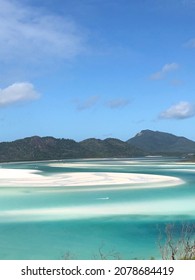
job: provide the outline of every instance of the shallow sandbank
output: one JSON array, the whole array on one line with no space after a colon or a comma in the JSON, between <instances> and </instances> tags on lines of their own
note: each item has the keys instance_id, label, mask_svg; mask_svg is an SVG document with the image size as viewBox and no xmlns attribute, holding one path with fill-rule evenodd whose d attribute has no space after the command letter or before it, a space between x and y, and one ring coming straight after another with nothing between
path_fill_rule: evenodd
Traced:
<instances>
[{"instance_id":1,"label":"shallow sandbank","mask_svg":"<svg viewBox=\"0 0 195 280\"><path fill-rule=\"evenodd\" d=\"M184 181L176 177L155 175L145 174L125 173L99 172L91 172L57 173L49 175L44 175L39 171L32 170L28 169L6 169L2 168L4 169L0 169L0 187L10 186L11 187L58 187L95 186L122 185L127 188L128 187L150 188L157 187L165 187L177 185L185 183Z\"/></svg>"},{"instance_id":2,"label":"shallow sandbank","mask_svg":"<svg viewBox=\"0 0 195 280\"><path fill-rule=\"evenodd\" d=\"M121 215L124 216L146 216L150 215L154 218L156 216L189 215L187 216L194 217L195 215L194 198L175 199L173 198L168 200L160 199L149 201L151 202L146 201L129 203L112 203L110 200L106 203L99 202L101 203L97 205L92 204L85 206L58 207L40 208L36 208L28 209L28 208L17 210L6 210L0 212L0 222L23 222L60 220L67 220L78 219L76 220L91 218L96 218Z\"/></svg>"},{"instance_id":3,"label":"shallow sandbank","mask_svg":"<svg viewBox=\"0 0 195 280\"><path fill-rule=\"evenodd\" d=\"M77 167L81 168L92 167L105 167L105 162L103 161L101 162L92 162L88 163L84 162L85 163L79 162L65 162L67 163L60 162L48 163L47 165L51 167L66 168L73 168ZM106 160L106 167L111 167L116 166L118 167L125 166L133 164L133 165L136 164L138 165L139 163L139 161L116 161L118 162L112 161L112 162L108 160L107 162Z\"/></svg>"}]
</instances>

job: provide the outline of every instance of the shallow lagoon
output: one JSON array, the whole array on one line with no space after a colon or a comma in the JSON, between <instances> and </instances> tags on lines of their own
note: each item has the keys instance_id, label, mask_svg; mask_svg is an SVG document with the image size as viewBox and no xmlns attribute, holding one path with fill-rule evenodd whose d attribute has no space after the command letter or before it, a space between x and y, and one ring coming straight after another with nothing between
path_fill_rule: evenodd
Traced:
<instances>
[{"instance_id":1,"label":"shallow lagoon","mask_svg":"<svg viewBox=\"0 0 195 280\"><path fill-rule=\"evenodd\" d=\"M174 158L160 158L85 160L57 161L5 164L1 164L1 173L6 174L7 178L0 178L0 259L61 259L65 258L82 259L89 259L100 258L99 249L109 258L113 258L115 253L123 259L148 259L152 257L161 258L158 246L158 228L169 222L179 223L195 221L195 164L185 164ZM9 182L13 170L32 170L33 174L41 176L35 183L35 178L22 180L18 178ZM104 180L99 182L90 180L85 184L83 180L90 173L104 175ZM144 180L143 174L150 175L171 176L173 180L158 180L151 183L150 176ZM131 180L127 182L122 180L123 176L133 173L135 178L141 178L140 182ZM106 173L115 174L113 184L108 184ZM82 184L79 178L74 175L82 173ZM40 178L47 180L47 184L43 186ZM119 181L115 182L118 174ZM69 175L69 181L66 180Z\"/></svg>"}]
</instances>

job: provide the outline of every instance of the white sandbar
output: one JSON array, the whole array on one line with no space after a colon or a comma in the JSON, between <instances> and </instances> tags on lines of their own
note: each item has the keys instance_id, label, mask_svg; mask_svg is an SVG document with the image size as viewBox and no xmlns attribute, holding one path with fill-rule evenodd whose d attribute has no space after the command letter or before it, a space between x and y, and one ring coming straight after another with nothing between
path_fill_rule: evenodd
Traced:
<instances>
[{"instance_id":1,"label":"white sandbar","mask_svg":"<svg viewBox=\"0 0 195 280\"><path fill-rule=\"evenodd\" d=\"M63 162L57 163L48 163L47 165L51 167L70 168L78 168L95 167L105 167L105 162L103 161L99 163L96 162L84 163L71 162L73 163L61 163ZM124 166L132 164L139 164L139 162L137 161L117 161L117 167ZM115 166L115 161L111 162L108 160L106 163L106 167L111 167Z\"/></svg>"},{"instance_id":2,"label":"white sandbar","mask_svg":"<svg viewBox=\"0 0 195 280\"><path fill-rule=\"evenodd\" d=\"M155 175L145 174L125 173L99 172L78 172L70 173L72 172L57 173L45 176L39 171L32 170L28 169L6 169L2 168L4 169L0 169L0 187L10 186L11 187L59 187L94 186L102 186L119 185L123 185L127 188L128 187L151 188L156 187L167 187L182 184L185 182L177 177Z\"/></svg>"}]
</instances>

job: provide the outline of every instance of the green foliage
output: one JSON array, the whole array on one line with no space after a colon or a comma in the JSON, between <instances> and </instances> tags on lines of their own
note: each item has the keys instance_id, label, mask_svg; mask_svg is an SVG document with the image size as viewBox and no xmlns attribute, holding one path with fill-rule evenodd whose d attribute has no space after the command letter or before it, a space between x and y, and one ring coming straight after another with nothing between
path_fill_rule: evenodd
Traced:
<instances>
[{"instance_id":1,"label":"green foliage","mask_svg":"<svg viewBox=\"0 0 195 280\"><path fill-rule=\"evenodd\" d=\"M125 142L114 138L108 138L103 140L92 138L79 142L69 139L57 139L53 137L43 137L35 136L22 139L11 142L4 142L0 143L0 162L15 161L50 160L64 159L95 158L113 158L115 157L120 158L139 157L149 155L160 155L179 156L177 155L187 156L190 152L192 155L190 160L194 160L195 148L195 142L183 137L178 137L174 135L162 132L146 130L139 133L134 137Z\"/></svg>"},{"instance_id":2,"label":"green foliage","mask_svg":"<svg viewBox=\"0 0 195 280\"><path fill-rule=\"evenodd\" d=\"M88 139L81 142L77 142L73 140L67 139L58 139L51 137L42 137L34 136L11 142L4 142L0 143L0 162L15 161L50 160L60 159L95 158L118 157L133 157L146 155L141 150L120 140L116 139L108 139L104 140L92 139Z\"/></svg>"},{"instance_id":3,"label":"green foliage","mask_svg":"<svg viewBox=\"0 0 195 280\"><path fill-rule=\"evenodd\" d=\"M127 142L151 154L171 155L174 156L181 155L185 155L189 153L195 153L195 142L188 139L184 137L179 137L169 133L159 132L160 131L143 130L134 137L128 140Z\"/></svg>"}]
</instances>

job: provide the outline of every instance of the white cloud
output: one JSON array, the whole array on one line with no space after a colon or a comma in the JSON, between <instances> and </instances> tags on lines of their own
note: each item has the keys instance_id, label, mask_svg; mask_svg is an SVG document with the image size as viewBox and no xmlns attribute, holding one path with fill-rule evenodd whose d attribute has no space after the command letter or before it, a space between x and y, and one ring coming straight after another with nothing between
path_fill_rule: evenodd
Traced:
<instances>
[{"instance_id":1,"label":"white cloud","mask_svg":"<svg viewBox=\"0 0 195 280\"><path fill-rule=\"evenodd\" d=\"M157 80L164 79L168 73L176 70L179 68L179 64L175 63L171 63L169 64L165 64L161 69L161 70L154 73L150 76L150 79L153 80Z\"/></svg>"},{"instance_id":2,"label":"white cloud","mask_svg":"<svg viewBox=\"0 0 195 280\"><path fill-rule=\"evenodd\" d=\"M179 79L174 79L170 81L170 84L175 87L180 86L182 86L184 83L184 81Z\"/></svg>"},{"instance_id":3,"label":"white cloud","mask_svg":"<svg viewBox=\"0 0 195 280\"><path fill-rule=\"evenodd\" d=\"M131 102L127 99L117 98L119 99L113 99L108 101L106 105L108 105L106 106L112 109L121 108L126 106Z\"/></svg>"},{"instance_id":4,"label":"white cloud","mask_svg":"<svg viewBox=\"0 0 195 280\"><path fill-rule=\"evenodd\" d=\"M184 119L189 118L195 116L195 107L194 105L189 103L189 102L182 101L172 106L160 114L160 118L167 119Z\"/></svg>"},{"instance_id":5,"label":"white cloud","mask_svg":"<svg viewBox=\"0 0 195 280\"><path fill-rule=\"evenodd\" d=\"M19 4L19 2L15 0L0 0L0 57L1 61L13 61L13 59L18 60L18 63L24 61L37 61L45 59L60 58L68 59L74 57L84 51L84 37L82 33L73 21L53 14L47 14L40 10L39 11L32 7Z\"/></svg>"},{"instance_id":6,"label":"white cloud","mask_svg":"<svg viewBox=\"0 0 195 280\"><path fill-rule=\"evenodd\" d=\"M0 89L0 107L8 106L9 105L20 102L32 100L39 98L39 95L34 88L34 86L30 83L25 82L21 83L15 83L3 89Z\"/></svg>"},{"instance_id":7,"label":"white cloud","mask_svg":"<svg viewBox=\"0 0 195 280\"><path fill-rule=\"evenodd\" d=\"M191 39L184 44L185 47L190 48L195 48L195 38L193 38Z\"/></svg>"},{"instance_id":8,"label":"white cloud","mask_svg":"<svg viewBox=\"0 0 195 280\"><path fill-rule=\"evenodd\" d=\"M83 101L78 100L74 101L77 103L76 109L77 107L77 110L81 111L89 109L95 106L97 103L99 99L99 96L95 95L96 96L92 96L87 99Z\"/></svg>"}]
</instances>

